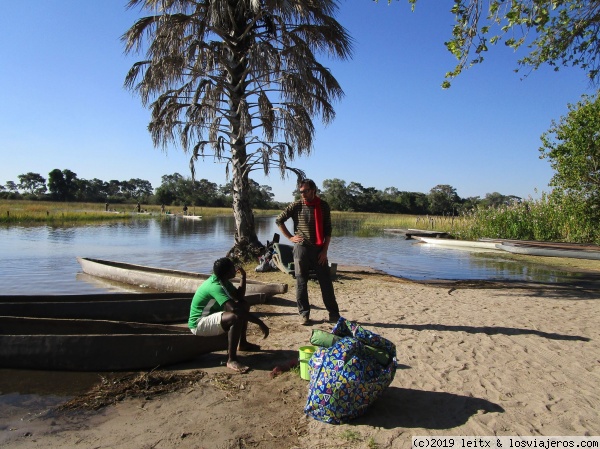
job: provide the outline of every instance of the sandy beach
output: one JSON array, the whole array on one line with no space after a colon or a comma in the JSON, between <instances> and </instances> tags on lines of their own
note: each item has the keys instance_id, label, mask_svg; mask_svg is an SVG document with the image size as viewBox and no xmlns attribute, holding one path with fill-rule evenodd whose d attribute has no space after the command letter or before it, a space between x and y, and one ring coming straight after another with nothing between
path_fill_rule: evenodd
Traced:
<instances>
[{"instance_id":1,"label":"sandy beach","mask_svg":"<svg viewBox=\"0 0 600 449\"><path fill-rule=\"evenodd\" d=\"M376 402L363 417L339 426L322 423L304 415L308 384L294 370L272 377L272 369L297 359L297 348L308 343L312 328L299 325L292 278L282 273L250 273L257 279L289 282L291 291L255 308L272 330L268 339L259 341L258 327L250 325L252 340L262 344L262 352L243 354L243 361L254 368L246 375L233 374L224 365L225 353L216 353L169 370L184 373L203 371L202 380L173 393L152 397L128 399L96 411L77 410L24 419L3 435L3 448L206 448L410 448L412 436L438 435L521 436L581 436L600 435L600 285L594 282L557 286L455 282L415 283L377 273L352 269L341 271L334 284L342 315L396 343L399 367L394 380L383 398ZM311 283L312 318L318 322L312 327L330 331L316 283Z\"/></svg>"}]
</instances>

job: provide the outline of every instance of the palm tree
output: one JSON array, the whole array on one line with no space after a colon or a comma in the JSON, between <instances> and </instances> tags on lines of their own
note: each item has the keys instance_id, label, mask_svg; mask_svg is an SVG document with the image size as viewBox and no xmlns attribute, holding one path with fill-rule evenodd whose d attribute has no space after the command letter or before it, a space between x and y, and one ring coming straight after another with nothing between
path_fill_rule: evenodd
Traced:
<instances>
[{"instance_id":1,"label":"palm tree","mask_svg":"<svg viewBox=\"0 0 600 449\"><path fill-rule=\"evenodd\" d=\"M194 162L209 156L226 164L226 175L232 179L233 210L236 226L235 244L230 254L245 259L255 256L263 248L256 235L250 201L249 171L261 168L267 176L273 168L284 178L289 170L301 178L303 172L287 165L296 156L311 154L315 129L311 118L318 115L326 125L336 117L331 101L342 98L343 90L328 69L317 61L316 55L322 53L342 60L350 58L352 43L347 31L332 17L338 8L336 0L130 0L128 6L152 11L153 15L138 20L123 36L127 53L140 53L147 38L146 60L135 63L127 75L125 85L140 95L144 107L150 105L152 113L149 128L154 144L165 149L171 143L179 143L184 151L191 156L189 165L194 176Z\"/></svg>"}]
</instances>

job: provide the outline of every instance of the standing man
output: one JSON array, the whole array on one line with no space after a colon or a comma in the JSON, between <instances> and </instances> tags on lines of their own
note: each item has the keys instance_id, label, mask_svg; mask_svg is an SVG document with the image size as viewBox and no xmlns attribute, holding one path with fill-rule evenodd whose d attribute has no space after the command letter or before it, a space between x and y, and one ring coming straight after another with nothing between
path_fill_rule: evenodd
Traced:
<instances>
[{"instance_id":1,"label":"standing man","mask_svg":"<svg viewBox=\"0 0 600 449\"><path fill-rule=\"evenodd\" d=\"M305 179L300 182L298 187L301 199L289 204L286 208L276 219L276 224L286 238L293 242L294 267L296 282L296 297L302 325L310 325L310 304L308 298L308 286L309 272L311 268L315 270L320 287L324 304L329 314L329 322L337 322L340 316L331 278L327 254L332 232L330 209L328 203L320 199L316 194L316 186L313 180ZM294 227L294 234L290 233L285 224L290 217L293 221Z\"/></svg>"}]
</instances>

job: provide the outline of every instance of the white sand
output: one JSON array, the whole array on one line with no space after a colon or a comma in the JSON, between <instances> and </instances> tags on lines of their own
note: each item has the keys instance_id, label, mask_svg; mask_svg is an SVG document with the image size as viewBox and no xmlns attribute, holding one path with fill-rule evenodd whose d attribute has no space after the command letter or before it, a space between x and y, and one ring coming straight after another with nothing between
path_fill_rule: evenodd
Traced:
<instances>
[{"instance_id":1,"label":"white sand","mask_svg":"<svg viewBox=\"0 0 600 449\"><path fill-rule=\"evenodd\" d=\"M600 435L600 290L575 286L560 288L514 288L508 285L491 288L468 288L458 285L422 285L375 274L343 272L334 284L342 315L395 342L400 366L386 395L373 405L365 416L342 426L324 424L303 415L308 383L292 371L271 379L270 369L297 357L297 348L307 343L311 330L298 324L292 279L280 273L269 273L268 277L290 282L290 292L256 308L271 328L271 337L260 342L265 352L246 356L242 359L254 368L249 374L230 376L233 388L219 389L216 380L219 373L228 373L222 352L176 368L181 369L201 369L210 373L203 385L149 400L131 399L97 412L26 421L10 430L5 447L16 448L334 448L410 448L412 435L519 435ZM311 286L312 317L318 320L327 317L315 284ZM258 329L252 325L253 341L257 341ZM315 327L330 330L331 326L322 322ZM263 280L267 274L254 275Z\"/></svg>"}]
</instances>

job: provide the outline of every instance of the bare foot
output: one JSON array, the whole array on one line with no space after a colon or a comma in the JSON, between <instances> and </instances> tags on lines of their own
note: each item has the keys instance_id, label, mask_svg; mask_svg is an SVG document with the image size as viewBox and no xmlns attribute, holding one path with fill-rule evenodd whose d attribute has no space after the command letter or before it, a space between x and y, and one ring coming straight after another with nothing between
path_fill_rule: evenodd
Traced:
<instances>
[{"instance_id":1,"label":"bare foot","mask_svg":"<svg viewBox=\"0 0 600 449\"><path fill-rule=\"evenodd\" d=\"M250 368L241 364L237 361L228 361L227 363L227 367L241 374L242 374L246 373L249 369Z\"/></svg>"},{"instance_id":2,"label":"bare foot","mask_svg":"<svg viewBox=\"0 0 600 449\"><path fill-rule=\"evenodd\" d=\"M243 343L240 343L238 347L239 350L244 351L258 351L260 350L260 346L259 345L247 342Z\"/></svg>"}]
</instances>

